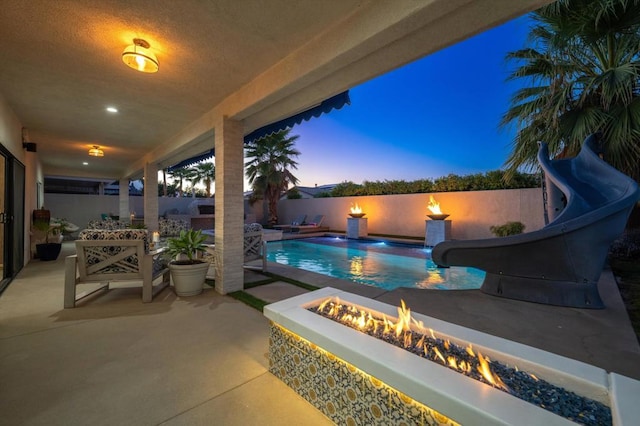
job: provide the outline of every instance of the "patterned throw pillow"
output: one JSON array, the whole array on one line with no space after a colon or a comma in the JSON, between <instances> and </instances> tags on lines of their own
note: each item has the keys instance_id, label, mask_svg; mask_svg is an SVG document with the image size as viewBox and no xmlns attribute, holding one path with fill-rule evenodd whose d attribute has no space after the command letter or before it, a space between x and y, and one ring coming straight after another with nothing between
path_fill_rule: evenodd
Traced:
<instances>
[{"instance_id":1,"label":"patterned throw pillow","mask_svg":"<svg viewBox=\"0 0 640 426\"><path fill-rule=\"evenodd\" d=\"M148 234L147 230L141 229L118 229L114 230L96 229L85 229L80 232L78 238L82 240L143 240L144 244L145 253L149 253ZM117 262L102 269L99 273L126 273L131 272L131 266L139 268L141 264L141 260L134 254L124 259L120 262ZM112 246L102 248L100 253L93 254L89 251L85 252L88 265L93 265L101 262L107 257L116 255L123 251L125 247ZM160 262L157 266L154 259L154 273L163 268Z\"/></svg>"}]
</instances>

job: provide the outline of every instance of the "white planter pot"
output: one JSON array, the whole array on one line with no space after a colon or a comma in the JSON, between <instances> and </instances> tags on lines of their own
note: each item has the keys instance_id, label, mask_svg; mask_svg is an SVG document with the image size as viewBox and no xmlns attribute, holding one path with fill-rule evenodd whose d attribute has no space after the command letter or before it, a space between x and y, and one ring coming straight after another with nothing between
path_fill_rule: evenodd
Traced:
<instances>
[{"instance_id":1,"label":"white planter pot","mask_svg":"<svg viewBox=\"0 0 640 426\"><path fill-rule=\"evenodd\" d=\"M174 286L174 290L178 296L191 296L199 294L202 292L205 281L205 277L209 268L209 263L207 262L189 265L183 265L170 263L169 267Z\"/></svg>"}]
</instances>

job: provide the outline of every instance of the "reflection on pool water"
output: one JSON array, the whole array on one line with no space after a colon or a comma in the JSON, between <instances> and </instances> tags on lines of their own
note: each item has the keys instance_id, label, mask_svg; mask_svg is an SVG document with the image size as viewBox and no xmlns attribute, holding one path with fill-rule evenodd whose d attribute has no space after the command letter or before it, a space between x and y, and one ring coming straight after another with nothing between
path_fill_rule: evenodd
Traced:
<instances>
[{"instance_id":1,"label":"reflection on pool water","mask_svg":"<svg viewBox=\"0 0 640 426\"><path fill-rule=\"evenodd\" d=\"M431 260L431 250L422 246L366 240L357 240L329 237L319 237L294 240L272 241L268 243L268 261L275 262L334 277L390 290L400 287L439 289L479 289L486 273L475 268L465 267L438 268Z\"/></svg>"}]
</instances>

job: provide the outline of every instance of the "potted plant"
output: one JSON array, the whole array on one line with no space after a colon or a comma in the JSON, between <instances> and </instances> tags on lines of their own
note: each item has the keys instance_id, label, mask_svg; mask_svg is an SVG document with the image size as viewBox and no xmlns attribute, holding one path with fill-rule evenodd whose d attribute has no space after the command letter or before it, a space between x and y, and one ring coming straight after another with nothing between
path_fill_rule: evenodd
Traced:
<instances>
[{"instance_id":1,"label":"potted plant","mask_svg":"<svg viewBox=\"0 0 640 426\"><path fill-rule=\"evenodd\" d=\"M34 229L38 230L44 234L45 243L36 243L36 253L38 258L43 261L49 261L56 260L60 253L62 240L62 235L66 228L65 226L66 222L62 219L58 225L54 226L48 221L40 220L36 220L33 224Z\"/></svg>"},{"instance_id":2,"label":"potted plant","mask_svg":"<svg viewBox=\"0 0 640 426\"><path fill-rule=\"evenodd\" d=\"M209 266L208 262L198 258L198 254L205 252L206 248L204 242L206 238L200 230L189 229L181 231L179 236L168 238L166 252L170 259L169 263L169 267L175 291L178 296L190 296L199 294L202 292L205 279Z\"/></svg>"}]
</instances>

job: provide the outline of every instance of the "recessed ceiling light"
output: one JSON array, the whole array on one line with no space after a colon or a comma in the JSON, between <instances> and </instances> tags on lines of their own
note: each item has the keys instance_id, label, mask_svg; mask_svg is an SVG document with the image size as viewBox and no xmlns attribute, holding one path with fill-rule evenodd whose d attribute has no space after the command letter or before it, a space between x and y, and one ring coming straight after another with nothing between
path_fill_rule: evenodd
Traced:
<instances>
[{"instance_id":1,"label":"recessed ceiling light","mask_svg":"<svg viewBox=\"0 0 640 426\"><path fill-rule=\"evenodd\" d=\"M90 164L89 163L85 161L86 162L81 163L86 166L86 165Z\"/></svg>"},{"instance_id":2,"label":"recessed ceiling light","mask_svg":"<svg viewBox=\"0 0 640 426\"><path fill-rule=\"evenodd\" d=\"M106 110L111 113L117 113L118 111L118 109L114 107L107 107Z\"/></svg>"}]
</instances>

